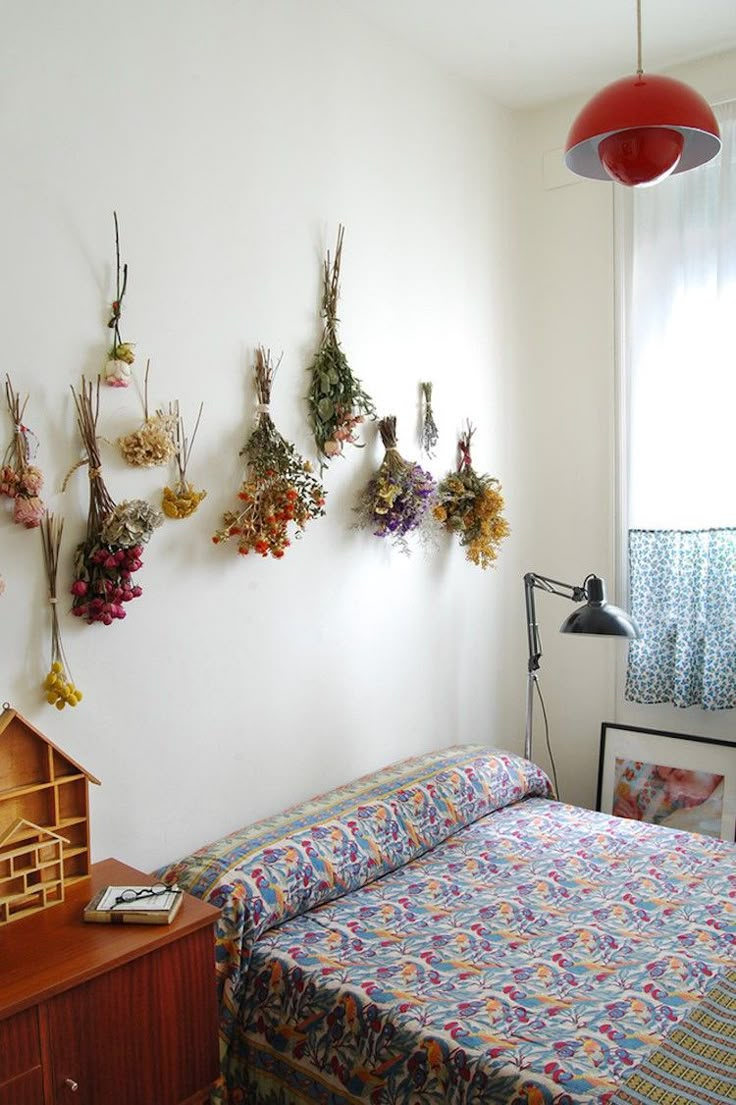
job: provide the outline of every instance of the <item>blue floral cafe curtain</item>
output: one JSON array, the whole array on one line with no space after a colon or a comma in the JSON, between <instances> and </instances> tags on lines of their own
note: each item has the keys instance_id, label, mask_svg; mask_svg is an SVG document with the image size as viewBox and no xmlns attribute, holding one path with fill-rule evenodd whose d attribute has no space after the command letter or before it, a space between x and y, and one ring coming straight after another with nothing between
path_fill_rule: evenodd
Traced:
<instances>
[{"instance_id":1,"label":"blue floral cafe curtain","mask_svg":"<svg viewBox=\"0 0 736 1105\"><path fill-rule=\"evenodd\" d=\"M736 528L692 530L655 530L633 529L629 531L630 608L642 635L630 644L625 696L630 701L649 704L670 702L679 707L699 705L708 710L736 709Z\"/></svg>"}]
</instances>

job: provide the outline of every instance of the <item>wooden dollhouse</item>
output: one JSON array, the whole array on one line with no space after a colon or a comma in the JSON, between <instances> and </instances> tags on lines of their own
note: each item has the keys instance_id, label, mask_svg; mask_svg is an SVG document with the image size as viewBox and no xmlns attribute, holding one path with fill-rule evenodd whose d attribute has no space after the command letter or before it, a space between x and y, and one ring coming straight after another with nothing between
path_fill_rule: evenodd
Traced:
<instances>
[{"instance_id":1,"label":"wooden dollhouse","mask_svg":"<svg viewBox=\"0 0 736 1105\"><path fill-rule=\"evenodd\" d=\"M99 781L62 751L17 712L6 704L0 717L0 925L63 901L65 887L88 875L90 866L90 845L88 788L90 782L99 785Z\"/></svg>"}]
</instances>

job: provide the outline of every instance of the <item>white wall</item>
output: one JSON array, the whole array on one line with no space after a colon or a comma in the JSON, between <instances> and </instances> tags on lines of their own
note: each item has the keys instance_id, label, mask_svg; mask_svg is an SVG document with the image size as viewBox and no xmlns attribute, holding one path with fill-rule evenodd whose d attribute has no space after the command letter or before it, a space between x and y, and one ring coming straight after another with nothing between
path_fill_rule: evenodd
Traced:
<instances>
[{"instance_id":1,"label":"white wall","mask_svg":"<svg viewBox=\"0 0 736 1105\"><path fill-rule=\"evenodd\" d=\"M527 568L577 584L591 571L607 579L610 599L624 602L616 592L615 354L613 185L579 180L564 170L561 149L570 125L586 97L557 104L518 117L518 164L524 231L517 274L527 314L523 363L526 459L519 477L525 489L523 526L517 527L517 554L526 559ZM544 647L541 673L563 797L586 806L594 804L601 722L611 721L730 739L734 738L733 710L713 714L696 707L685 710L626 703L622 691L627 645L614 640L560 636L557 628L572 608L563 599L541 594L536 602ZM736 54L730 53L671 71L715 103L736 96ZM546 764L540 713L534 743L540 763Z\"/></svg>"},{"instance_id":2,"label":"white wall","mask_svg":"<svg viewBox=\"0 0 736 1105\"><path fill-rule=\"evenodd\" d=\"M117 209L130 280L121 330L137 344L138 368L151 357L151 406L178 398L191 425L200 398L206 408L189 475L210 494L192 520L168 523L152 538L139 579L145 594L110 628L83 625L64 612L61 625L73 674L86 696L77 710L60 713L43 703L39 687L49 663L48 619L39 535L0 519L2 696L104 782L92 795L93 852L150 868L262 815L409 753L460 740L481 740L519 749L524 655L520 576L536 525L575 513L568 492L540 507L568 462L555 460L534 487L535 519L526 518L526 431L512 272L518 243L510 116L341 10L338 0L157 0L12 3L4 1L0 49L0 232L2 364L18 390L31 396L26 419L39 436L49 504L67 520L62 572L69 583L73 547L85 534L87 477L79 471L62 497L61 479L80 454L69 385L96 374L104 360L107 312L113 289L113 209ZM258 342L284 354L272 402L278 426L310 455L304 400L308 366L317 339L320 265L341 221L346 225L341 312L344 348L382 414L397 414L402 452L415 457L419 380L432 378L441 437L435 475L454 465L457 433L468 415L478 426L475 463L503 480L513 532L496 570L483 573L451 546L407 560L351 526L354 497L381 459L374 426L365 433L368 447L332 464L326 476L328 512L280 562L238 558L234 548L212 546L209 537L234 499L240 476L238 455L254 415L249 366ZM565 338L535 274L523 293L535 328L545 320L549 377L543 397L561 411L564 389L577 394L579 381L562 356ZM127 469L113 445L105 445L103 474L113 498L157 497L171 472ZM111 442L141 421L141 399L132 390L103 392L100 431ZM542 541L532 567L574 575L600 560L605 532L573 558L547 555ZM599 309L580 343L600 352ZM605 456L599 457L586 479L604 478ZM553 197L574 206L582 190ZM597 216L604 192L589 200Z\"/></svg>"}]
</instances>

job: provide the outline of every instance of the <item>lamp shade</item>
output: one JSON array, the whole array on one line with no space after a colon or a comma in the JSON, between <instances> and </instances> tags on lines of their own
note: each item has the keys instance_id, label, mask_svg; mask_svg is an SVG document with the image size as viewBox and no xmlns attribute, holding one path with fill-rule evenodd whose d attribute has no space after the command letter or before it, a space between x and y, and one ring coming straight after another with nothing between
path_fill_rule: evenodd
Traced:
<instances>
[{"instance_id":1,"label":"lamp shade","mask_svg":"<svg viewBox=\"0 0 736 1105\"><path fill-rule=\"evenodd\" d=\"M686 84L670 77L638 73L612 82L599 91L583 108L571 126L565 146L565 163L572 172L590 179L615 181L630 186L652 184L672 173L679 173L699 166L712 159L721 149L720 133L714 113L705 99Z\"/></svg>"},{"instance_id":2,"label":"lamp shade","mask_svg":"<svg viewBox=\"0 0 736 1105\"><path fill-rule=\"evenodd\" d=\"M606 601L605 582L595 575L588 578L585 589L587 600L585 604L577 608L562 624L559 632L580 634L614 636L634 639L639 636L639 630L632 618L620 608Z\"/></svg>"}]
</instances>

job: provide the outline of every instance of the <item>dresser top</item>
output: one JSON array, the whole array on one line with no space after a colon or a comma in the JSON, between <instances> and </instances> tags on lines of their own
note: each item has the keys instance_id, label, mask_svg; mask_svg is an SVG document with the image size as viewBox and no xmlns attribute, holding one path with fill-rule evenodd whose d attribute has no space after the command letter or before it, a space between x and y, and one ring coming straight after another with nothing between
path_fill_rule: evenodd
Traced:
<instances>
[{"instance_id":1,"label":"dresser top","mask_svg":"<svg viewBox=\"0 0 736 1105\"><path fill-rule=\"evenodd\" d=\"M185 936L214 923L218 915L217 909L187 894L174 920L169 924L129 924L115 925L83 922L83 908L99 890L109 885L151 885L155 879L114 859L108 859L92 865L90 875L68 887L64 902L22 919L0 926L0 1019L16 1013Z\"/></svg>"}]
</instances>

